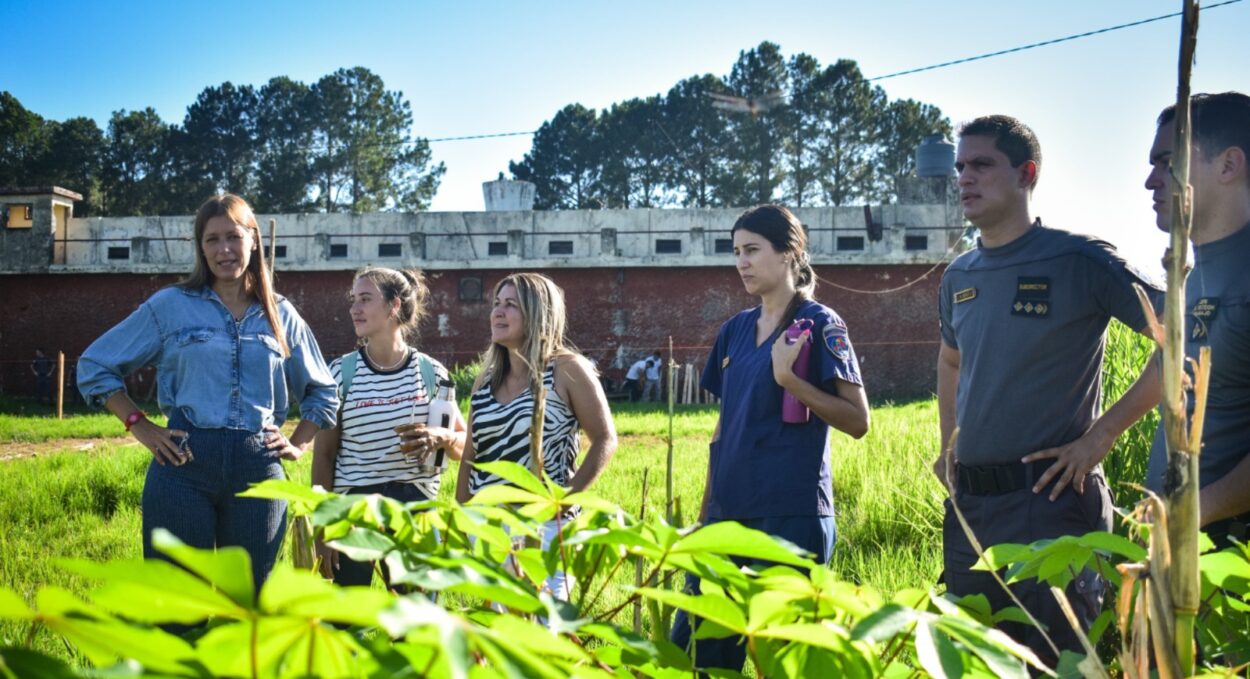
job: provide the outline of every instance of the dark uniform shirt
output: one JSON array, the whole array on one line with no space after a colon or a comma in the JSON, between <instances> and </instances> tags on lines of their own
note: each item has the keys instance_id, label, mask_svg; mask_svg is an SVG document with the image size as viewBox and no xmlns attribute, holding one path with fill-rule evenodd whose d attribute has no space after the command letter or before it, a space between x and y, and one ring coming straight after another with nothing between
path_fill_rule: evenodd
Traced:
<instances>
[{"instance_id":1,"label":"dark uniform shirt","mask_svg":"<svg viewBox=\"0 0 1250 679\"><path fill-rule=\"evenodd\" d=\"M1250 224L1220 241L1194 246L1194 268L1186 280L1185 355L1196 359L1201 346L1211 347L1211 365L1200 459L1200 487L1206 486L1228 474L1250 451L1250 275L1245 271L1250 262ZM1152 446L1147 483L1148 487L1157 492L1163 491L1163 480L1166 467L1166 449L1161 423ZM1187 412L1192 415L1194 404L1191 392L1187 400ZM1185 366L1192 376L1192 366Z\"/></svg>"},{"instance_id":2,"label":"dark uniform shirt","mask_svg":"<svg viewBox=\"0 0 1250 679\"><path fill-rule=\"evenodd\" d=\"M831 471L828 453L829 426L813 413L806 424L784 424L781 411L783 389L774 380L771 356L773 339L756 346L756 325L762 309L757 307L736 314L722 326L702 375L701 386L721 399L720 438L711 445L708 519L746 519L787 516L833 516ZM811 300L800 305L796 318L813 320L808 381L834 394L836 379L862 385L858 364L843 321L832 309Z\"/></svg>"},{"instance_id":3,"label":"dark uniform shirt","mask_svg":"<svg viewBox=\"0 0 1250 679\"><path fill-rule=\"evenodd\" d=\"M942 276L939 304L943 342L961 353L955 412L959 429L955 455L963 465L991 465L1015 463L1028 453L1069 443L1084 434L1097 416L1100 402L1100 380L1107 325L1113 316L1138 331L1147 323L1131 283L1141 283L1154 297L1160 290L1127 265L1108 242L1037 225L1013 242L993 249L982 246L958 256Z\"/></svg>"}]
</instances>

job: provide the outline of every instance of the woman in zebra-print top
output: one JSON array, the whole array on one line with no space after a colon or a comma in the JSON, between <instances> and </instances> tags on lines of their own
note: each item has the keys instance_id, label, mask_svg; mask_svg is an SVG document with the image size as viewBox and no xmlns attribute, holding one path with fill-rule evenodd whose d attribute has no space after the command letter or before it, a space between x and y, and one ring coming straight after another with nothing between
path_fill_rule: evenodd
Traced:
<instances>
[{"instance_id":1,"label":"woman in zebra-print top","mask_svg":"<svg viewBox=\"0 0 1250 679\"><path fill-rule=\"evenodd\" d=\"M487 382L473 392L471 402L473 441L478 461L512 461L533 470L530 447L530 432L535 403L532 389L527 387L516 397L501 404ZM543 429L543 468L555 483L565 486L576 471L576 459L580 448L579 423L576 415L553 387L558 359L554 359L543 373L543 386L546 396ZM474 467L469 476L469 496L475 495L486 486L505 481Z\"/></svg>"},{"instance_id":2,"label":"woman in zebra-print top","mask_svg":"<svg viewBox=\"0 0 1250 679\"><path fill-rule=\"evenodd\" d=\"M617 439L608 404L595 371L587 359L572 349L565 338L565 308L563 291L547 277L534 273L511 274L496 284L491 315L491 342L483 357L483 369L473 388L469 420L470 431L459 472L456 498L464 504L484 487L504 481L475 467L474 462L513 461L534 470L530 452L530 434L535 408L534 386L540 384L544 403L542 459L544 471L556 482L574 492L585 491L602 472L615 451ZM575 464L579 449L579 428L585 432L590 446L580 467ZM544 549L555 534L555 521L544 527ZM568 595L561 575L557 583L547 583L554 593Z\"/></svg>"}]
</instances>

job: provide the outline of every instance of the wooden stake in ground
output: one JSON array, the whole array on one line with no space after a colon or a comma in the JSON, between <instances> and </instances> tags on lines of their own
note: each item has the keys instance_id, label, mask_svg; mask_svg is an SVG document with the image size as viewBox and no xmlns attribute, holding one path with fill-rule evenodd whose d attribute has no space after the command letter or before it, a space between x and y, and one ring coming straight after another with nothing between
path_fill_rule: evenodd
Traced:
<instances>
[{"instance_id":1,"label":"wooden stake in ground","mask_svg":"<svg viewBox=\"0 0 1250 679\"><path fill-rule=\"evenodd\" d=\"M645 521L647 499L649 468L644 468L643 473L639 518L640 522ZM642 635L642 601L639 597L633 604L633 627L635 634ZM634 583L635 588L641 588L643 584L643 560L635 555L634 566L635 564Z\"/></svg>"},{"instance_id":2,"label":"wooden stake in ground","mask_svg":"<svg viewBox=\"0 0 1250 679\"><path fill-rule=\"evenodd\" d=\"M672 525L673 515L673 423L675 411L675 389L676 363L673 357L673 341L670 335L668 339L669 349L668 384L668 420L669 428L667 445L666 472L665 518L669 525Z\"/></svg>"},{"instance_id":3,"label":"wooden stake in ground","mask_svg":"<svg viewBox=\"0 0 1250 679\"><path fill-rule=\"evenodd\" d=\"M1199 508L1198 502L1199 448L1190 444L1196 438L1189 436L1183 387L1185 360L1184 320L1186 261L1191 224L1192 192L1189 182L1191 140L1190 77L1197 38L1199 8L1197 0L1183 0L1174 143L1170 169L1172 174L1170 245L1165 261L1167 272L1164 331L1166 338L1163 348L1163 423L1168 454L1166 499L1171 557L1171 592L1175 620L1175 652L1182 673L1187 676L1194 672L1194 624L1200 601L1198 545Z\"/></svg>"},{"instance_id":4,"label":"wooden stake in ground","mask_svg":"<svg viewBox=\"0 0 1250 679\"><path fill-rule=\"evenodd\" d=\"M63 351L58 351L57 372L57 384L56 407L57 419L63 419L64 383L65 385L65 356Z\"/></svg>"}]
</instances>

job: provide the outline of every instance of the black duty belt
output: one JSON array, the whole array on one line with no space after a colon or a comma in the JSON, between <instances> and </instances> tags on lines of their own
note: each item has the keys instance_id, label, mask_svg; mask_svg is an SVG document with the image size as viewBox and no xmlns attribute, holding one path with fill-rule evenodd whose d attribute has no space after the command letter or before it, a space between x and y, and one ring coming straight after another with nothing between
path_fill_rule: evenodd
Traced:
<instances>
[{"instance_id":1,"label":"black duty belt","mask_svg":"<svg viewBox=\"0 0 1250 679\"><path fill-rule=\"evenodd\" d=\"M1218 550L1234 545L1230 538L1235 538L1240 542L1245 543L1250 535L1250 512L1214 522L1202 529L1213 540Z\"/></svg>"},{"instance_id":2,"label":"black duty belt","mask_svg":"<svg viewBox=\"0 0 1250 679\"><path fill-rule=\"evenodd\" d=\"M1000 495L1021 490L1032 486L1054 462L1053 457L1026 463L1016 463L1000 465L989 465L973 466L956 464L957 473L956 484L958 491L971 495Z\"/></svg>"}]
</instances>

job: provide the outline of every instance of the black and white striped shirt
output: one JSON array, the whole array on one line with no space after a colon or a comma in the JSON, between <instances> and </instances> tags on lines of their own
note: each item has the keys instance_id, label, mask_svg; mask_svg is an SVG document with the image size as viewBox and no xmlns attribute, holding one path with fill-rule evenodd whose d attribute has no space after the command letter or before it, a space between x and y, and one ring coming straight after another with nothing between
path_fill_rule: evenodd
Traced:
<instances>
[{"instance_id":1,"label":"black and white striped shirt","mask_svg":"<svg viewBox=\"0 0 1250 679\"><path fill-rule=\"evenodd\" d=\"M476 462L511 461L531 469L530 434L534 408L534 395L529 387L507 404L500 404L493 395L489 378L471 397L472 424L471 431ZM554 387L553 365L548 367L543 376L543 383L546 396L543 427L543 460L545 472L556 483L566 487L575 472L580 443L578 422L571 408L563 402ZM475 494L487 486L506 482L502 479L473 467L469 481L470 494Z\"/></svg>"},{"instance_id":2,"label":"black and white striped shirt","mask_svg":"<svg viewBox=\"0 0 1250 679\"><path fill-rule=\"evenodd\" d=\"M348 393L344 395L339 425L341 430L339 451L336 459L334 484L336 492L349 492L353 488L395 481L413 483L429 498L438 497L440 474L433 470L420 471L417 466L406 461L399 448L399 437L393 428L411 421L425 423L428 419L428 404L432 394L423 382L417 352L412 351L406 364L389 371L374 370L361 348L357 353L356 368ZM341 357L331 362L330 371L341 390ZM438 381L448 379L448 372L442 364L432 359Z\"/></svg>"}]
</instances>

